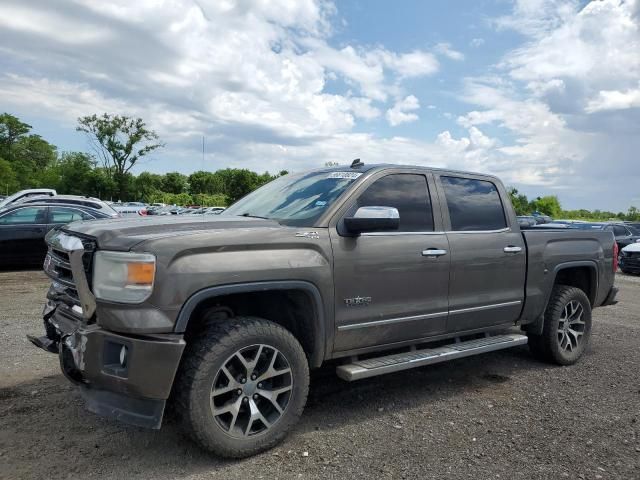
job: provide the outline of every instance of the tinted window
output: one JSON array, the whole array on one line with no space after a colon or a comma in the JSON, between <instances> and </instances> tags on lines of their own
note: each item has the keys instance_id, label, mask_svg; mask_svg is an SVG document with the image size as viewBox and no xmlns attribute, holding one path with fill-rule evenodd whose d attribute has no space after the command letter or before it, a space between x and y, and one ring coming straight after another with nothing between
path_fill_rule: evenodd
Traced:
<instances>
[{"instance_id":1,"label":"tinted window","mask_svg":"<svg viewBox=\"0 0 640 480\"><path fill-rule=\"evenodd\" d=\"M506 227L504 211L498 192L494 184L488 181L463 178L442 176L441 180L444 190L450 218L452 231L475 231L498 230Z\"/></svg>"},{"instance_id":2,"label":"tinted window","mask_svg":"<svg viewBox=\"0 0 640 480\"><path fill-rule=\"evenodd\" d=\"M226 216L254 216L272 219L289 226L311 226L362 173L355 171L321 171L295 175L285 175L270 182L241 199L224 211L221 215Z\"/></svg>"},{"instance_id":3,"label":"tinted window","mask_svg":"<svg viewBox=\"0 0 640 480\"><path fill-rule=\"evenodd\" d=\"M627 236L628 234L627 230L625 227L617 225L616 225L614 226L613 227L614 235L617 236Z\"/></svg>"},{"instance_id":4,"label":"tinted window","mask_svg":"<svg viewBox=\"0 0 640 480\"><path fill-rule=\"evenodd\" d=\"M398 231L410 232L415 231L433 231L433 218L426 179L423 175L411 174L392 174L376 180L357 200L357 207L372 206L394 207L398 210L400 217L400 225Z\"/></svg>"},{"instance_id":5,"label":"tinted window","mask_svg":"<svg viewBox=\"0 0 640 480\"><path fill-rule=\"evenodd\" d=\"M63 224L81 220L88 220L93 218L93 217L85 213L78 210L66 208L58 207L52 207L50 211L51 217L50 223Z\"/></svg>"},{"instance_id":6,"label":"tinted window","mask_svg":"<svg viewBox=\"0 0 640 480\"><path fill-rule=\"evenodd\" d=\"M9 212L4 215L0 216L0 225L19 224L36 224L45 223L46 209L41 207L25 207Z\"/></svg>"}]
</instances>

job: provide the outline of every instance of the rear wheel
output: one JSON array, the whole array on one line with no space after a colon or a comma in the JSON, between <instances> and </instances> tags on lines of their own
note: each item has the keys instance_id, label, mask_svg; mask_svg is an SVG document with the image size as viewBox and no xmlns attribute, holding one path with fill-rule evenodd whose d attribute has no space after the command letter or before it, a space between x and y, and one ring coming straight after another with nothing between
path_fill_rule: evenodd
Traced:
<instances>
[{"instance_id":1,"label":"rear wheel","mask_svg":"<svg viewBox=\"0 0 640 480\"><path fill-rule=\"evenodd\" d=\"M550 300L544 315L544 325L542 335L529 334L529 345L532 352L539 359L562 365L572 365L582 356L590 338L592 320L591 315L591 306L589 300L583 291L575 287L560 285L555 285Z\"/></svg>"},{"instance_id":2,"label":"rear wheel","mask_svg":"<svg viewBox=\"0 0 640 480\"><path fill-rule=\"evenodd\" d=\"M207 325L191 344L183 362L176 386L177 411L187 432L204 448L224 457L246 457L270 448L282 440L299 419L306 402L309 380L307 359L300 344L290 332L275 323L255 317L237 317L230 320L213 322Z\"/></svg>"}]
</instances>

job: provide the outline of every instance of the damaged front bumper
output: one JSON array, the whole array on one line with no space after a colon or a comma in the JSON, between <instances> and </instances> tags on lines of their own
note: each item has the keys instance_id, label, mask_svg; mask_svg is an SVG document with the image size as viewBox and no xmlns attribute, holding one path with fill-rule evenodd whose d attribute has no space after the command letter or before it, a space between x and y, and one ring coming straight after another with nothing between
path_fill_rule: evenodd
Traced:
<instances>
[{"instance_id":1,"label":"damaged front bumper","mask_svg":"<svg viewBox=\"0 0 640 480\"><path fill-rule=\"evenodd\" d=\"M47 237L48 251L44 264L44 271L52 280L43 314L46 335L38 338L28 337L33 344L49 352L56 353L59 357L61 369L68 379L78 385L90 411L142 427L160 428L166 401L169 396L185 344L181 335L171 334L125 335L101 327L96 316L96 300L90 288L90 273L96 244L92 238L84 237L62 230L51 230Z\"/></svg>"},{"instance_id":2,"label":"damaged front bumper","mask_svg":"<svg viewBox=\"0 0 640 480\"><path fill-rule=\"evenodd\" d=\"M105 330L96 324L87 325L50 301L45 308L44 318L47 337L29 338L36 346L58 354L62 371L68 379L79 386L88 410L97 414L138 426L150 428L160 428L165 407L185 345L182 335L162 334L142 336L128 336Z\"/></svg>"}]
</instances>

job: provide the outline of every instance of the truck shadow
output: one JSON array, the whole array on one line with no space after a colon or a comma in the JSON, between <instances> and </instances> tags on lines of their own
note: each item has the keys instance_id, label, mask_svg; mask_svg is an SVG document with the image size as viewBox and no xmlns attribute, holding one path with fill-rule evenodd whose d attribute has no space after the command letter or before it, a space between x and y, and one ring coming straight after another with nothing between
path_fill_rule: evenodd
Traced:
<instances>
[{"instance_id":1,"label":"truck shadow","mask_svg":"<svg viewBox=\"0 0 640 480\"><path fill-rule=\"evenodd\" d=\"M252 458L238 461L221 460L203 451L183 435L173 419L169 418L161 431L151 431L127 426L98 417L84 410L79 394L63 377L58 375L0 390L0 450L4 457L4 466L0 466L0 478L36 478L41 472L58 472L73 475L90 472L97 476L106 471L110 477L121 471L129 477L153 478L230 468L237 463L259 465L274 455L300 454L301 444L313 443L314 431L320 435L346 425L374 421L394 423L404 410L418 407L427 411L436 403L457 396L462 402L467 392L483 392L487 399L499 396L509 396L513 393L512 376L527 376L527 371L554 368L534 361L525 346L483 355L481 361L469 358L349 383L335 377L333 364L313 372L307 407L297 427L281 445L270 451Z\"/></svg>"}]
</instances>

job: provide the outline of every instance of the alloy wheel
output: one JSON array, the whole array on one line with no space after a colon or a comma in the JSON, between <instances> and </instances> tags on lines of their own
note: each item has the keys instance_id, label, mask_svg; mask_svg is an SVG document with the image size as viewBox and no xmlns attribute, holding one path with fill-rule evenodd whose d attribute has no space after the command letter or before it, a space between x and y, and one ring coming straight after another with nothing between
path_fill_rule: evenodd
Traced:
<instances>
[{"instance_id":1,"label":"alloy wheel","mask_svg":"<svg viewBox=\"0 0 640 480\"><path fill-rule=\"evenodd\" d=\"M560 317L557 330L559 346L563 350L567 352L573 352L581 345L585 331L585 323L583 319L584 313L584 308L578 301L573 300L566 304Z\"/></svg>"},{"instance_id":2,"label":"alloy wheel","mask_svg":"<svg viewBox=\"0 0 640 480\"><path fill-rule=\"evenodd\" d=\"M244 438L264 433L280 420L287 408L293 387L293 377L289 363L285 355L273 346L259 344L242 348L229 357L216 374L211 391L211 411L217 423L225 433L237 438Z\"/></svg>"}]
</instances>

